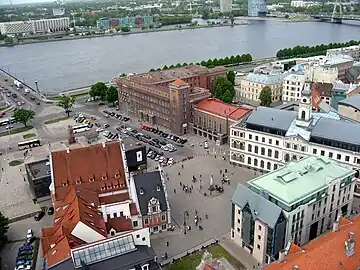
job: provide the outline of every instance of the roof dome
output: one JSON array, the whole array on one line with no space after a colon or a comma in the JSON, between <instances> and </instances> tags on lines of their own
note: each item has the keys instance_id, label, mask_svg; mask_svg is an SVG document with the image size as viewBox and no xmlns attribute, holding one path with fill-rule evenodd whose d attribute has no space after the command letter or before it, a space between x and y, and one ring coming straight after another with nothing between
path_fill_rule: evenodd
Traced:
<instances>
[{"instance_id":1,"label":"roof dome","mask_svg":"<svg viewBox=\"0 0 360 270\"><path fill-rule=\"evenodd\" d=\"M309 82L305 82L304 87L301 93L302 96L311 96L312 94L311 87L310 89L310 84Z\"/></svg>"}]
</instances>

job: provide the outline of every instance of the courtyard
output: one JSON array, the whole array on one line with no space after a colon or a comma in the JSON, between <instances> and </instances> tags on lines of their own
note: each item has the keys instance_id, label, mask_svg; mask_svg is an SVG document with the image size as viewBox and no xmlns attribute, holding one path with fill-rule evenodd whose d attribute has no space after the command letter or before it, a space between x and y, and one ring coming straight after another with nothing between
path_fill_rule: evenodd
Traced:
<instances>
[{"instance_id":1,"label":"courtyard","mask_svg":"<svg viewBox=\"0 0 360 270\"><path fill-rule=\"evenodd\" d=\"M173 232L166 232L152 236L152 245L159 258L166 252L169 259L181 253L185 252L211 240L225 238L230 231L231 213L231 198L238 183L244 184L249 180L255 177L254 172L240 167L234 167L220 157L215 158L213 155L202 155L186 161L177 163L173 166L164 168L164 171L169 178L166 182L170 205L171 209L172 221L176 228ZM215 191L210 193L209 189L211 176L213 184L224 189L222 193ZM231 181L222 184L223 175ZM195 216L197 216L198 225L195 224ZM197 179L193 183L193 175ZM185 193L186 188L189 190Z\"/></svg>"}]
</instances>

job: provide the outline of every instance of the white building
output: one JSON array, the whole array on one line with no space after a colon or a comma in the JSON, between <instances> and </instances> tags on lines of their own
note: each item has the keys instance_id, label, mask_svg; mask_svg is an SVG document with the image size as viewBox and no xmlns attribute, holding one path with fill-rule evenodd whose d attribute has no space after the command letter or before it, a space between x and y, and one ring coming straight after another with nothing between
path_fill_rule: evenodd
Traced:
<instances>
[{"instance_id":1,"label":"white building","mask_svg":"<svg viewBox=\"0 0 360 270\"><path fill-rule=\"evenodd\" d=\"M283 81L282 92L282 100L285 102L297 101L300 100L301 94L301 90L302 92L305 82L306 78L307 80L307 76L303 71L301 72L292 73L285 77Z\"/></svg>"},{"instance_id":2,"label":"white building","mask_svg":"<svg viewBox=\"0 0 360 270\"><path fill-rule=\"evenodd\" d=\"M232 11L232 0L220 0L220 12L223 13L228 13Z\"/></svg>"},{"instance_id":3,"label":"white building","mask_svg":"<svg viewBox=\"0 0 360 270\"><path fill-rule=\"evenodd\" d=\"M352 45L354 46L344 47L345 48L328 49L326 53L326 56L330 57L336 55L347 55L353 58L355 62L356 61L360 61L360 45Z\"/></svg>"},{"instance_id":4,"label":"white building","mask_svg":"<svg viewBox=\"0 0 360 270\"><path fill-rule=\"evenodd\" d=\"M291 7L302 7L306 8L312 6L318 5L318 3L310 1L296 0L292 0L291 3Z\"/></svg>"},{"instance_id":5,"label":"white building","mask_svg":"<svg viewBox=\"0 0 360 270\"><path fill-rule=\"evenodd\" d=\"M326 156L336 160L341 163L349 165L356 170L356 177L358 177L360 166L360 124L342 120L336 112L322 113L312 113L312 97L309 83L305 83L305 85L300 102L298 112L292 111L284 111L273 108L259 107L251 112L249 116L244 120L232 126L230 134L230 161L231 163L262 171L270 171L275 170L284 165L291 160L298 160L307 156Z\"/></svg>"},{"instance_id":6,"label":"white building","mask_svg":"<svg viewBox=\"0 0 360 270\"><path fill-rule=\"evenodd\" d=\"M63 17L61 18L46 19L34 20L24 21L4 22L0 23L0 33L5 35L29 33L40 33L53 32L64 31L68 29L70 21L68 17Z\"/></svg>"}]
</instances>

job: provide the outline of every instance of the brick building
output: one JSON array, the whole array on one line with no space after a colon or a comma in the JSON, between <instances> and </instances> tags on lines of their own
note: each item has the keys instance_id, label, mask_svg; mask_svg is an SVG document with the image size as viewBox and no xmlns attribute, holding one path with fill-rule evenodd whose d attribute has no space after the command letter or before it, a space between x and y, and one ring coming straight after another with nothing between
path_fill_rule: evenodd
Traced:
<instances>
[{"instance_id":1,"label":"brick building","mask_svg":"<svg viewBox=\"0 0 360 270\"><path fill-rule=\"evenodd\" d=\"M126 111L130 114L135 115L143 121L151 124L164 126L173 132L180 135L188 132L188 126L192 117L193 104L210 97L210 90L214 83L217 76L226 76L226 67L218 67L209 69L201 66L187 66L185 67L172 69L141 74L132 74L116 80L119 90L119 104L122 110Z\"/></svg>"},{"instance_id":2,"label":"brick building","mask_svg":"<svg viewBox=\"0 0 360 270\"><path fill-rule=\"evenodd\" d=\"M194 107L193 117L190 126L191 131L196 134L204 137L210 140L217 141L221 144L227 143L228 139L229 130L231 125L240 120L252 110L244 107L239 107L228 104L214 98L210 98L197 103Z\"/></svg>"}]
</instances>

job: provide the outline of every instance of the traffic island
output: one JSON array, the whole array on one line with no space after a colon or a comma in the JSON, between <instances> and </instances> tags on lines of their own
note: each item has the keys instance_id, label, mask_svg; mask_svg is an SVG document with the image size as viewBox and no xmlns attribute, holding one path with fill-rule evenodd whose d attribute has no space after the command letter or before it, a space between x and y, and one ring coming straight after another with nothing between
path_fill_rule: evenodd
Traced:
<instances>
[{"instance_id":1,"label":"traffic island","mask_svg":"<svg viewBox=\"0 0 360 270\"><path fill-rule=\"evenodd\" d=\"M51 124L56 123L67 120L70 118L66 116L67 117L62 117L48 120L43 123L47 125Z\"/></svg>"},{"instance_id":2,"label":"traffic island","mask_svg":"<svg viewBox=\"0 0 360 270\"><path fill-rule=\"evenodd\" d=\"M24 161L22 160L14 160L9 162L9 166L18 166L24 163Z\"/></svg>"},{"instance_id":3,"label":"traffic island","mask_svg":"<svg viewBox=\"0 0 360 270\"><path fill-rule=\"evenodd\" d=\"M6 131L0 133L0 137L7 136L7 135L11 135L27 131L33 129L33 126L30 125L26 127L22 127L13 129Z\"/></svg>"}]
</instances>

